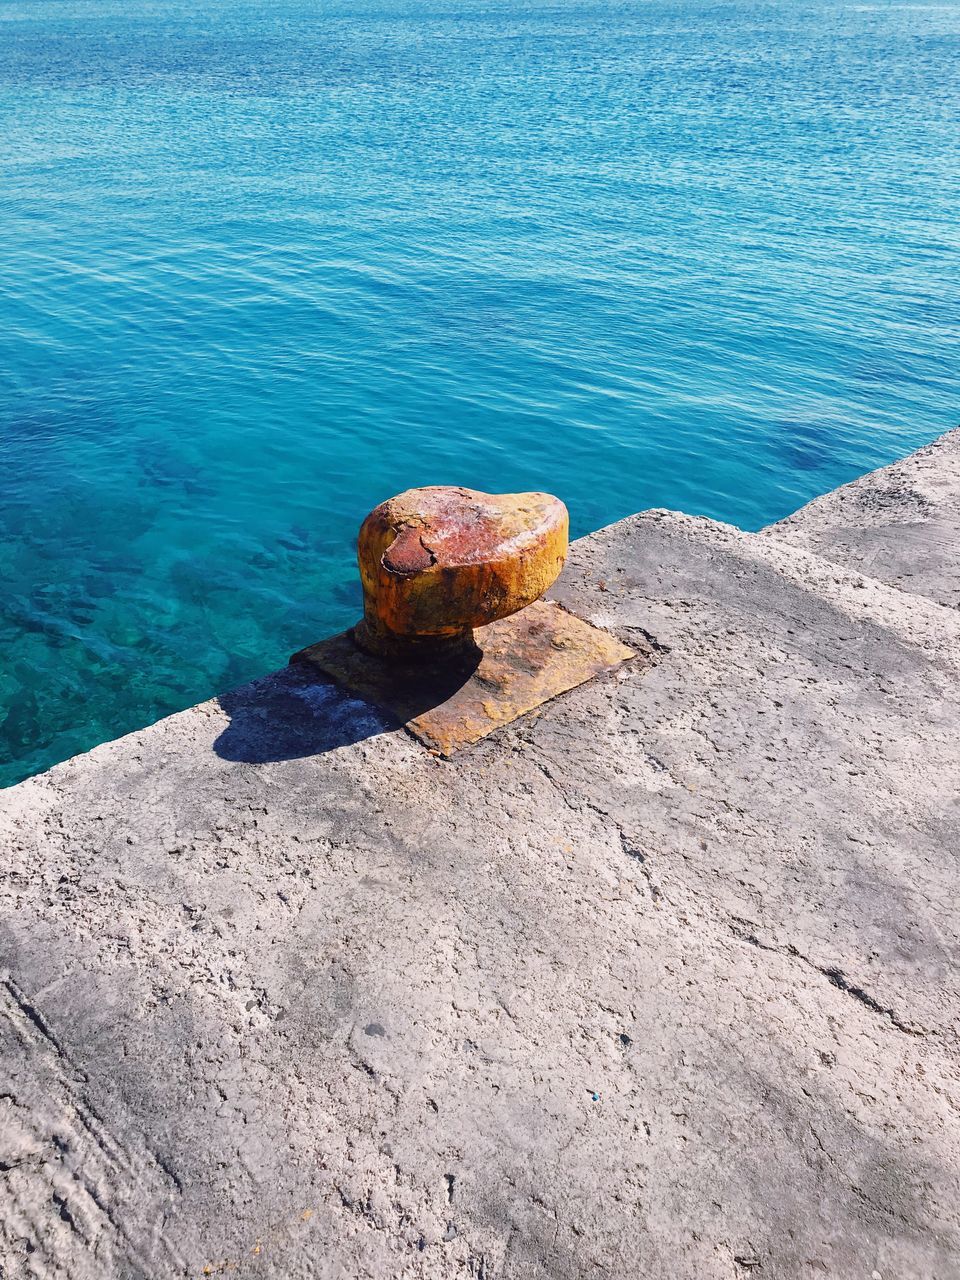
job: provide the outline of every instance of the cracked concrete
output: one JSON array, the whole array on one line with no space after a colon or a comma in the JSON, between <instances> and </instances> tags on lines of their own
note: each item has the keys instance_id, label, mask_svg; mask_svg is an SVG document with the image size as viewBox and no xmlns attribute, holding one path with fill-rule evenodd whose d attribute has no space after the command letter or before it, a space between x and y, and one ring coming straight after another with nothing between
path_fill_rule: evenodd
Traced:
<instances>
[{"instance_id":1,"label":"cracked concrete","mask_svg":"<svg viewBox=\"0 0 960 1280\"><path fill-rule=\"evenodd\" d=\"M894 483L881 471L759 535L667 512L646 512L578 542L554 595L577 614L657 650L656 667L598 678L449 761L437 760L367 707L291 668L61 765L0 795L3 851L0 1126L1 1273L6 1277L523 1277L960 1277L960 1088L957 878L960 693L960 571L949 553L905 571L898 523L874 526L870 577L861 572L854 517L843 528L836 516ZM957 434L896 466L896 487L936 490L936 456L952 457ZM960 493L960 473L920 513L915 549L939 538Z\"/></svg>"}]
</instances>

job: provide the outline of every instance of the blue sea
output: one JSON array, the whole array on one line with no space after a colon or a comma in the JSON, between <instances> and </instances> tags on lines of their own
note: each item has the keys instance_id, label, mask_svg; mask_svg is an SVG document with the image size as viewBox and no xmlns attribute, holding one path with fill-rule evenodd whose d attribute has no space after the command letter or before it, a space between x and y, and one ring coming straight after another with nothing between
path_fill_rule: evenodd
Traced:
<instances>
[{"instance_id":1,"label":"blue sea","mask_svg":"<svg viewBox=\"0 0 960 1280\"><path fill-rule=\"evenodd\" d=\"M669 506L757 528L829 489L932 439L960 419L960 2L661 0L459 0L0 0L0 783L6 784L284 663L290 652L348 624L358 615L353 536L368 508L411 484L456 483L493 491L547 489L565 498L578 535L647 506Z\"/></svg>"}]
</instances>

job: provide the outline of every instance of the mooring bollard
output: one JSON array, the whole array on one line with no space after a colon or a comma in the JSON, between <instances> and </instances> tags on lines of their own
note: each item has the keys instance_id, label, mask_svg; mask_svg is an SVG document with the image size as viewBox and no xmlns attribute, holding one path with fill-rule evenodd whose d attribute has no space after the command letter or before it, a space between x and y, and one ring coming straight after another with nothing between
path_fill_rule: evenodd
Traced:
<instances>
[{"instance_id":1,"label":"mooring bollard","mask_svg":"<svg viewBox=\"0 0 960 1280\"><path fill-rule=\"evenodd\" d=\"M353 629L299 651L290 661L310 665L352 693L390 713L435 754L449 756L563 692L638 655L608 633L555 604L539 599L560 574L568 549L568 513L562 501L545 493L491 495L459 487L433 486L406 491L375 508L363 522L357 543L364 600L364 616Z\"/></svg>"},{"instance_id":2,"label":"mooring bollard","mask_svg":"<svg viewBox=\"0 0 960 1280\"><path fill-rule=\"evenodd\" d=\"M566 506L557 498L541 492L492 495L464 488L437 486L409 490L376 507L365 519L359 532L358 557L364 596L364 617L354 632L358 645L373 654L404 659L435 658L473 647L473 630L514 614L539 598L557 579L567 554L569 521Z\"/></svg>"}]
</instances>

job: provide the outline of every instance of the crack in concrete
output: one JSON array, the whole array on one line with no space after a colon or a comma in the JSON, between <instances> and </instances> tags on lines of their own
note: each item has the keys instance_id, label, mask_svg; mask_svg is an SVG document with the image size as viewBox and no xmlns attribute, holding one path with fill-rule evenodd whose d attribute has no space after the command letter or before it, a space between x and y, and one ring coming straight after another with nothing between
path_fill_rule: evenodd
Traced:
<instances>
[{"instance_id":1,"label":"crack in concrete","mask_svg":"<svg viewBox=\"0 0 960 1280\"><path fill-rule=\"evenodd\" d=\"M654 879L647 863L647 854L634 847L625 840L622 830L619 830L619 834L623 853L633 861L637 863L640 872L647 884L653 906L657 906L663 896L662 890Z\"/></svg>"},{"instance_id":2,"label":"crack in concrete","mask_svg":"<svg viewBox=\"0 0 960 1280\"><path fill-rule=\"evenodd\" d=\"M850 980L838 966L820 965L790 944L780 946L762 941L753 930L749 921L736 917L726 923L737 939L758 949L795 958L824 977L835 987L875 1014L886 1019L898 1032L917 1037L936 1035L935 1031L903 1020L892 1007L884 1005L858 984ZM612 824L619 838L623 853L636 863L647 884L653 904L657 906L663 897L663 891L653 878L645 855L626 837L621 823L605 810L588 801L582 806L576 806L568 798L562 785L542 761L534 759L535 765L573 812L581 813L585 806L603 820Z\"/></svg>"},{"instance_id":3,"label":"crack in concrete","mask_svg":"<svg viewBox=\"0 0 960 1280\"><path fill-rule=\"evenodd\" d=\"M872 1012L888 1020L893 1027L905 1034L918 1037L936 1035L935 1030L904 1021L893 1008L882 1004L861 986L851 981L841 969L835 966L821 965L802 953L791 944L781 946L764 942L751 930L750 923L739 918L735 918L728 923L729 929L738 940L761 950L795 958L825 978L836 988L853 999Z\"/></svg>"},{"instance_id":4,"label":"crack in concrete","mask_svg":"<svg viewBox=\"0 0 960 1280\"><path fill-rule=\"evenodd\" d=\"M826 1160L850 1190L867 1209L879 1217L888 1221L904 1221L903 1216L890 1207L880 1204L873 1200L846 1170L837 1158L826 1146L813 1124L808 1122L808 1128L818 1148Z\"/></svg>"}]
</instances>

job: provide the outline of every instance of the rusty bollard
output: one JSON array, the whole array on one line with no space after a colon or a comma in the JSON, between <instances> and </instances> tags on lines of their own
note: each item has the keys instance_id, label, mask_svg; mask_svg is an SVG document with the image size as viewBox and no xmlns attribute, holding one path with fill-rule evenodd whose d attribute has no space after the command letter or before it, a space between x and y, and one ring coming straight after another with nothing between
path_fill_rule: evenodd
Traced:
<instances>
[{"instance_id":1,"label":"rusty bollard","mask_svg":"<svg viewBox=\"0 0 960 1280\"><path fill-rule=\"evenodd\" d=\"M453 656L474 646L473 630L510 616L538 599L560 574L567 552L569 521L566 506L558 499L542 492L491 495L466 488L435 486L409 490L376 507L364 520L358 537L358 558L364 597L364 617L353 633L360 647L375 655L409 660Z\"/></svg>"},{"instance_id":2,"label":"rusty bollard","mask_svg":"<svg viewBox=\"0 0 960 1280\"><path fill-rule=\"evenodd\" d=\"M490 495L465 488L436 486L409 490L379 505L363 521L357 542L364 601L363 619L352 629L299 651L291 661L312 667L350 693L387 711L435 755L449 756L558 695L638 655L614 637L557 605L539 599L563 568L568 546L568 513L562 501L545 493Z\"/></svg>"}]
</instances>

